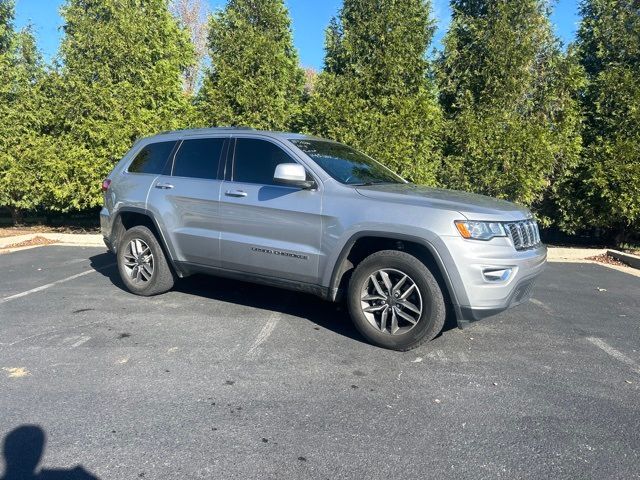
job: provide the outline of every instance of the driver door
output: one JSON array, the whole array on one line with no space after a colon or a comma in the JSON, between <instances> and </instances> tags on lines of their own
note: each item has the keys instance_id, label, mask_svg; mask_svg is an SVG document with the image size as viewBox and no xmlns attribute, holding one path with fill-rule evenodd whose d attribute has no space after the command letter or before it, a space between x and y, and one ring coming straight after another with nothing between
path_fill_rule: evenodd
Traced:
<instances>
[{"instance_id":1,"label":"driver door","mask_svg":"<svg viewBox=\"0 0 640 480\"><path fill-rule=\"evenodd\" d=\"M221 266L227 269L309 283L317 283L322 225L321 208L322 190L321 184L318 190L309 190L276 184L273 179L276 166L282 163L297 163L293 154L269 139L242 137L232 141L232 149L230 171L221 186L220 207L221 236L220 249Z\"/></svg>"}]
</instances>

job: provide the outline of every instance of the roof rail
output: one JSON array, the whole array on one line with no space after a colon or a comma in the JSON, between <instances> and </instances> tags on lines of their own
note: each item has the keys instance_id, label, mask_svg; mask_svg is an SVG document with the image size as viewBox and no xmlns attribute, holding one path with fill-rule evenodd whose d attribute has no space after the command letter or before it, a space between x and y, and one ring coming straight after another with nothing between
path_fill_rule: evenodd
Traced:
<instances>
[{"instance_id":1,"label":"roof rail","mask_svg":"<svg viewBox=\"0 0 640 480\"><path fill-rule=\"evenodd\" d=\"M246 126L217 126L213 127L208 127L188 129L169 130L160 132L156 135L163 135L173 133L193 133L204 132L212 130L220 131L237 130L255 130L254 128Z\"/></svg>"},{"instance_id":2,"label":"roof rail","mask_svg":"<svg viewBox=\"0 0 640 480\"><path fill-rule=\"evenodd\" d=\"M249 126L238 125L236 126L214 126L210 127L213 129L230 130L255 130L254 128Z\"/></svg>"}]
</instances>

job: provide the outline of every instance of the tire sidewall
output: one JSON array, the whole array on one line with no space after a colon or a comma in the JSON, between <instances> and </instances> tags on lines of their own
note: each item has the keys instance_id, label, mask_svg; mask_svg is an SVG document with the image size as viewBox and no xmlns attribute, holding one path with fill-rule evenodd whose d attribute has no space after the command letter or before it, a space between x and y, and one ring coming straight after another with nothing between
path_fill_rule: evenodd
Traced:
<instances>
[{"instance_id":1,"label":"tire sidewall","mask_svg":"<svg viewBox=\"0 0 640 480\"><path fill-rule=\"evenodd\" d=\"M445 306L441 290L436 280L427 267L415 257L403 252L380 252L367 258L356 268L349 285L348 302L350 313L356 327L365 338L376 345L396 350L408 350L436 336L440 331L444 322ZM399 335L393 335L376 330L368 321L361 308L361 292L364 284L374 272L385 268L396 269L406 274L414 281L422 296L423 312L416 326L406 333Z\"/></svg>"}]
</instances>

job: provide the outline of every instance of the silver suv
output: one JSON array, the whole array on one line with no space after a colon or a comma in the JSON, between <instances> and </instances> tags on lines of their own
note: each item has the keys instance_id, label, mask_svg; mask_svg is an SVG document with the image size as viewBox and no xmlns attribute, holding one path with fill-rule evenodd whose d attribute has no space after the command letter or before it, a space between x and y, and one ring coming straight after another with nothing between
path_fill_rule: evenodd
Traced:
<instances>
[{"instance_id":1,"label":"silver suv","mask_svg":"<svg viewBox=\"0 0 640 480\"><path fill-rule=\"evenodd\" d=\"M122 280L132 293L148 296L171 290L176 278L200 272L312 293L332 302L345 298L356 328L373 344L397 350L409 350L435 337L442 329L449 306L460 327L526 301L546 261L546 248L540 241L537 224L525 207L475 194L422 187L407 182L373 159L343 144L310 136L232 128L213 128L165 133L138 141L103 182L104 206L100 214L102 233L109 249L116 254Z\"/></svg>"}]
</instances>

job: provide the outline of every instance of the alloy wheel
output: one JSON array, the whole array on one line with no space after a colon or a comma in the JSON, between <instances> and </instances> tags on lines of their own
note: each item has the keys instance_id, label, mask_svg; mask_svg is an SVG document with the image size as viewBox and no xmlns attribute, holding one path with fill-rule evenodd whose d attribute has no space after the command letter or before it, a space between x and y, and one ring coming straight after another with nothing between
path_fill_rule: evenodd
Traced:
<instances>
[{"instance_id":1,"label":"alloy wheel","mask_svg":"<svg viewBox=\"0 0 640 480\"><path fill-rule=\"evenodd\" d=\"M154 269L154 257L149 246L143 240L136 238L129 242L124 253L124 269L130 279L133 283L144 283L150 281L153 275Z\"/></svg>"},{"instance_id":2,"label":"alloy wheel","mask_svg":"<svg viewBox=\"0 0 640 480\"><path fill-rule=\"evenodd\" d=\"M381 332L393 335L398 335L406 333L414 328L420 319L423 311L423 300L417 284L405 273L396 269L380 269L373 273L364 284L361 294L361 305L363 313L371 325Z\"/></svg>"}]
</instances>

